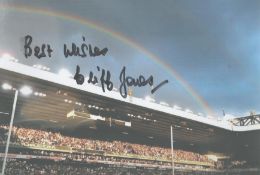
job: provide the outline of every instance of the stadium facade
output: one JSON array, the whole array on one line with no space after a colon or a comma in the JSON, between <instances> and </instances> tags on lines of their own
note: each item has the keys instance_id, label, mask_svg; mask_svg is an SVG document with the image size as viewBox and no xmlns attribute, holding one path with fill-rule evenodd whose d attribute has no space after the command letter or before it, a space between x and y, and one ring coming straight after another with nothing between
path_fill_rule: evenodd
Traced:
<instances>
[{"instance_id":1,"label":"stadium facade","mask_svg":"<svg viewBox=\"0 0 260 175\"><path fill-rule=\"evenodd\" d=\"M101 174L105 172L109 174L172 174L172 163L170 150L171 142L171 127L173 128L174 166L175 174L260 174L260 127L257 115L245 117L243 125L239 124L238 119L228 121L220 120L215 120L210 117L205 117L164 104L159 104L155 102L130 96L123 98L117 90L103 92L101 87L88 84L78 85L72 77L63 77L50 72L13 62L1 60L0 65L0 85L10 85L9 91L0 89L1 147L0 157L4 157L7 136L14 97L14 90L19 90L22 86L31 87L31 96L23 96L20 92L17 102L7 164L6 174L12 174L11 168L15 166L20 167L20 172L28 172L31 167L37 167L42 174L70 174L76 169L83 174ZM57 168L52 172L47 168L52 166ZM25 170L21 167L29 167ZM151 154L145 151L150 150ZM79 145L88 145L83 147ZM118 149L111 148L118 147Z\"/></svg>"}]
</instances>

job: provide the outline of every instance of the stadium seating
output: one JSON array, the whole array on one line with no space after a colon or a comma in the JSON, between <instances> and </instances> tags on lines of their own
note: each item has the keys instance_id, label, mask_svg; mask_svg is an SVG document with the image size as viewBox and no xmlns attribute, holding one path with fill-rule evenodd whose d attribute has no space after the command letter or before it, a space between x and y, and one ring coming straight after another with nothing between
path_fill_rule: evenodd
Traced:
<instances>
[{"instance_id":1,"label":"stadium seating","mask_svg":"<svg viewBox=\"0 0 260 175\"><path fill-rule=\"evenodd\" d=\"M61 149L85 151L88 150L103 151L108 154L116 155L123 156L121 155L133 156L137 156L140 158L148 158L166 160L171 160L171 148L166 148L144 145L130 143L119 141L110 141L96 140L85 138L77 138L66 136L56 132L48 132L43 130L39 130L27 128L23 128L13 127L13 132L12 136L11 143L23 146L28 146L32 145L35 146L39 146L51 148L57 148ZM177 161L187 161L204 162L213 163L207 157L196 153L180 150L174 150L174 159ZM1 131L9 129L7 126L0 126ZM0 138L0 141L4 142L3 141L7 138ZM5 134L1 134L2 136Z\"/></svg>"},{"instance_id":2,"label":"stadium seating","mask_svg":"<svg viewBox=\"0 0 260 175\"><path fill-rule=\"evenodd\" d=\"M121 175L125 174L129 175L133 174L148 175L167 175L172 173L171 151L169 148L126 142L118 140L105 140L89 138L78 138L64 135L54 131L41 130L14 126L12 132L7 165L6 170L7 175L19 174L20 175L34 174L45 175L63 174L74 175L88 174L103 175L112 175L116 174ZM205 156L197 153L174 149L175 175L186 175L190 174L205 175L211 175L216 174L223 175L226 171L220 168L216 170L216 163L209 159ZM0 125L0 161L4 157L4 153L7 137L8 126ZM260 171L257 169L249 169L246 171L233 170L231 166L228 174L233 175L237 174L246 175L256 175ZM240 163L235 161L236 168L239 168Z\"/></svg>"}]
</instances>

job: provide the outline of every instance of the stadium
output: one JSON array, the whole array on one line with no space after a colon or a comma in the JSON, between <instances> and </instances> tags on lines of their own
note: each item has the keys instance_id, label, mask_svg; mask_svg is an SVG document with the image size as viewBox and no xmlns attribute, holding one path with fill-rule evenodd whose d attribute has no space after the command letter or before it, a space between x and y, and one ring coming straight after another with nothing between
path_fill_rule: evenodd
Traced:
<instances>
[{"instance_id":1,"label":"stadium","mask_svg":"<svg viewBox=\"0 0 260 175\"><path fill-rule=\"evenodd\" d=\"M133 174L148 175L157 174L166 175L170 174L181 175L238 175L260 175L260 115L253 114L230 120L216 120L205 117L164 104L159 104L149 99L140 99L129 94L127 98L122 98L117 89L103 94L101 87L93 85L78 86L72 77L62 78L58 75L47 71L10 61L0 61L0 82L1 86L0 95L0 131L1 155L2 173L7 175L16 174L64 174L129 175ZM12 123L12 110L14 114Z\"/></svg>"}]
</instances>

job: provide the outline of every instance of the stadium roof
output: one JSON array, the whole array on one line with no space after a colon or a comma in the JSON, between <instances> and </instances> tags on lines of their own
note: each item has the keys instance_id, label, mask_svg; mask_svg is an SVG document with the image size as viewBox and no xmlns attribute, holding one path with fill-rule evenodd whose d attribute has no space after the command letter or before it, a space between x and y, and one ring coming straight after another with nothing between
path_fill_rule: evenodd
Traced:
<instances>
[{"instance_id":1,"label":"stadium roof","mask_svg":"<svg viewBox=\"0 0 260 175\"><path fill-rule=\"evenodd\" d=\"M39 122L46 125L46 127L71 127L79 125L87 121L85 118L67 118L67 114L73 110L81 110L108 118L131 122L130 129L138 133L142 133L152 138L161 138L170 139L170 126L173 125L174 137L175 142L184 143L193 147L210 150L225 151L230 151L235 143L240 148L248 147L248 144L258 148L259 140L256 144L253 140L248 139L247 133L254 133L251 136L255 138L259 136L259 125L245 126L235 126L226 121L218 121L197 115L187 111L183 111L172 107L138 98L129 96L125 99L116 91L112 91L104 93L100 87L93 85L86 84L78 86L73 78L66 77L32 67L8 61L1 60L0 65L0 81L1 85L7 83L18 89L25 85L32 88L33 94L29 96L19 96L15 118L15 123L32 123ZM0 89L0 116L10 116L10 112L12 107L13 97L13 92ZM238 140L234 140L238 135L242 135Z\"/></svg>"}]
</instances>

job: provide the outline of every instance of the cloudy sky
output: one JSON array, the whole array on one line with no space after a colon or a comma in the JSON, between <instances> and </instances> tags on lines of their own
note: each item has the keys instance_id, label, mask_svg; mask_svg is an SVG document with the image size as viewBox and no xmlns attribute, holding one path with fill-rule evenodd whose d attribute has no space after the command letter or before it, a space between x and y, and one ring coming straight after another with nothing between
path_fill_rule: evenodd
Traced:
<instances>
[{"instance_id":1,"label":"cloudy sky","mask_svg":"<svg viewBox=\"0 0 260 175\"><path fill-rule=\"evenodd\" d=\"M169 83L163 86L154 94L150 94L151 87L133 88L134 96L142 98L148 95L155 98L157 102L164 101L171 105L177 105L185 109L189 109L197 113L207 113L210 109L215 116L221 117L223 108L226 113L241 116L247 115L251 111L260 111L260 25L260 0L173 0L131 0L100 0L48 1L2 0L0 7L0 18L1 22L0 35L0 54L9 53L18 59L22 63L30 65L41 64L50 67L52 72L57 73L61 68L65 68L74 74L76 65L80 65L82 73L88 74L91 70L96 71L96 65L111 71L114 83L119 86L119 75L122 67L126 65L126 74L135 77L141 74L147 77L153 74L155 84L167 79ZM82 36L86 36L86 43L102 48L107 47L109 52L105 56L81 58L77 57L65 58L63 52L63 43L70 45L73 41L80 46L82 42ZM39 45L46 42L51 45L54 51L51 58L38 59L33 56L27 59L23 55L24 37L29 34L33 37L32 45Z\"/></svg>"}]
</instances>

